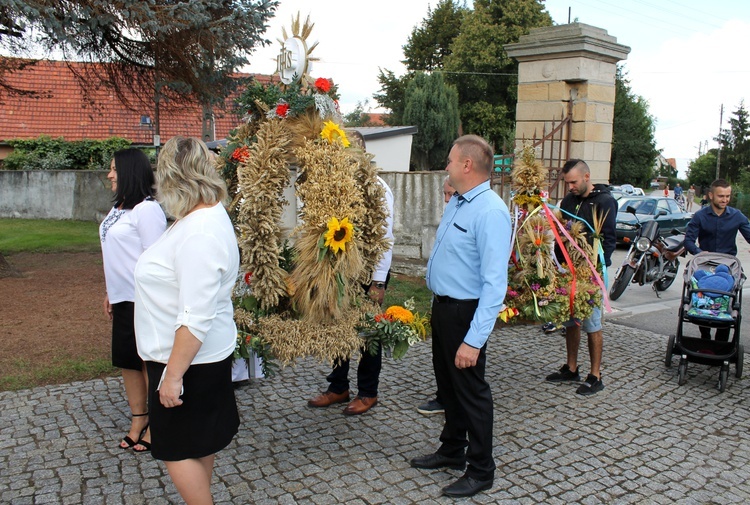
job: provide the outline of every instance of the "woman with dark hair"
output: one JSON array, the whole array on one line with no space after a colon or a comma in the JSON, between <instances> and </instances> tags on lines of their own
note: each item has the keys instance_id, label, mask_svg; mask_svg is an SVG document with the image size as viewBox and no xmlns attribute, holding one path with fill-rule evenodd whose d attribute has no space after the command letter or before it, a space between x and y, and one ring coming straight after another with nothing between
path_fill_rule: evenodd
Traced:
<instances>
[{"instance_id":1,"label":"woman with dark hair","mask_svg":"<svg viewBox=\"0 0 750 505\"><path fill-rule=\"evenodd\" d=\"M100 232L106 288L104 303L105 314L112 322L112 365L121 368L127 398L132 416L130 430L118 446L123 449L133 449L136 453L150 450L150 439L147 400L147 377L144 364L137 352L134 327L134 303L135 299L134 276L135 265L142 252L157 240L166 228L166 216L154 198L154 174L147 156L142 151L132 148L115 152L107 176L112 186L114 205L100 226Z\"/></svg>"}]
</instances>

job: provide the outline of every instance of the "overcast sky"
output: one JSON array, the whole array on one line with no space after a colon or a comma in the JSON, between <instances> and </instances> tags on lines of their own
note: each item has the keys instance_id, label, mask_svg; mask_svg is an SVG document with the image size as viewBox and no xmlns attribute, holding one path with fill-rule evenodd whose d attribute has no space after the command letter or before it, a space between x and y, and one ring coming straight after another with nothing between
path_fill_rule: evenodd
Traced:
<instances>
[{"instance_id":1,"label":"overcast sky","mask_svg":"<svg viewBox=\"0 0 750 505\"><path fill-rule=\"evenodd\" d=\"M634 92L648 100L650 113L655 117L657 146L667 158L676 158L682 176L690 160L698 156L699 146L716 147L715 137L720 126L720 107L724 105L724 128L728 128L728 119L741 101L750 97L750 0L715 0L711 2L692 0L548 0L544 3L556 24L567 24L570 9L571 20L603 28L620 43L632 47L624 66ZM403 75L403 46L412 30L426 18L428 7L437 5L437 0L394 0L335 2L316 0L281 0L279 8L266 33L273 45L257 50L245 71L268 74L273 73L283 26L290 33L291 19L298 11L316 24L309 39L320 42L312 55L322 60L314 64L311 74L316 77L330 77L338 84L343 112L349 112L360 102L368 101L373 110L377 105L371 96L380 89L377 78L379 68L392 70L398 76Z\"/></svg>"}]
</instances>

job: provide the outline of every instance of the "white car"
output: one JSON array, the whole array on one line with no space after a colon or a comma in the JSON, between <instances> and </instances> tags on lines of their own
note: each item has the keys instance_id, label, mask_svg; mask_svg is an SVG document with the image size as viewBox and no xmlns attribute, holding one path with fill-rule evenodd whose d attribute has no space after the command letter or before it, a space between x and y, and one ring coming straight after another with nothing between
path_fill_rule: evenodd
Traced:
<instances>
[{"instance_id":1,"label":"white car","mask_svg":"<svg viewBox=\"0 0 750 505\"><path fill-rule=\"evenodd\" d=\"M645 196L645 193L643 189L641 188L635 187L637 188L633 188L633 195L636 196Z\"/></svg>"}]
</instances>

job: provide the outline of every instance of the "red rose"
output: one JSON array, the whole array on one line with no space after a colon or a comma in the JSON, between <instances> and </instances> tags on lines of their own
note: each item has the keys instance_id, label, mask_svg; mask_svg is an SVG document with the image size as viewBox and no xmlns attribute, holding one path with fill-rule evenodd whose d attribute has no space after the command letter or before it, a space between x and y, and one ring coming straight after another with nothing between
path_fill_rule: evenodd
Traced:
<instances>
[{"instance_id":1,"label":"red rose","mask_svg":"<svg viewBox=\"0 0 750 505\"><path fill-rule=\"evenodd\" d=\"M325 78L318 78L315 82L315 86L320 92L327 93L329 92L331 88L331 81Z\"/></svg>"},{"instance_id":2,"label":"red rose","mask_svg":"<svg viewBox=\"0 0 750 505\"><path fill-rule=\"evenodd\" d=\"M252 277L252 273L250 272L251 273L246 273L244 277L244 282L248 285L250 285L251 277Z\"/></svg>"},{"instance_id":3,"label":"red rose","mask_svg":"<svg viewBox=\"0 0 750 505\"><path fill-rule=\"evenodd\" d=\"M284 118L287 116L289 109L289 105L285 103L279 103L281 104L277 104L276 110L276 114L280 117Z\"/></svg>"}]
</instances>

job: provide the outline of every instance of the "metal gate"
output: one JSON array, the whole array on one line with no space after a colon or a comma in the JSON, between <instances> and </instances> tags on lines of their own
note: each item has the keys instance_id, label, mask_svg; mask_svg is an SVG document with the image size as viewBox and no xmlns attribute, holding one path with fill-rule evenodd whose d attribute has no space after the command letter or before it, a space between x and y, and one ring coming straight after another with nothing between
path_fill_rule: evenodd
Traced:
<instances>
[{"instance_id":1,"label":"metal gate","mask_svg":"<svg viewBox=\"0 0 750 505\"><path fill-rule=\"evenodd\" d=\"M550 130L547 132L547 124L543 127L542 138L537 138L536 131L532 140L533 147L537 150L539 159L548 171L548 189L551 200L561 200L565 195L565 188L563 179L562 168L569 157L571 138L572 110L572 100L567 105L567 111L563 110L559 120L552 119ZM505 195L506 187L510 182L510 173L514 165L515 154L506 154L504 155L495 155L491 184L500 184L501 194Z\"/></svg>"}]
</instances>

